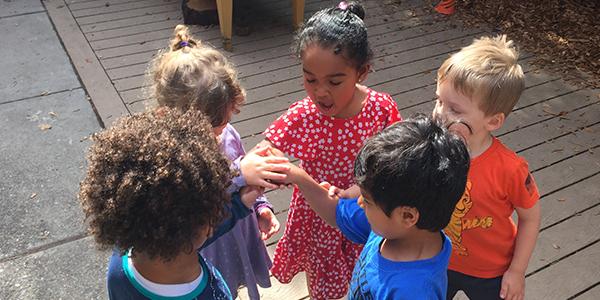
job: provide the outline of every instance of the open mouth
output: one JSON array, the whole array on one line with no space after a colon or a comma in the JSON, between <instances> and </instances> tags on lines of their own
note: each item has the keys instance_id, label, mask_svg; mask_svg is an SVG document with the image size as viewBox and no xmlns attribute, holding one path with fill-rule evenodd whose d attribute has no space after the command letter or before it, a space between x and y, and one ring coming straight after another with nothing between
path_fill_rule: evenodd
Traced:
<instances>
[{"instance_id":1,"label":"open mouth","mask_svg":"<svg viewBox=\"0 0 600 300\"><path fill-rule=\"evenodd\" d=\"M334 105L333 103L329 104L323 103L325 102L317 101L317 105L322 111L326 112L332 109Z\"/></svg>"}]
</instances>

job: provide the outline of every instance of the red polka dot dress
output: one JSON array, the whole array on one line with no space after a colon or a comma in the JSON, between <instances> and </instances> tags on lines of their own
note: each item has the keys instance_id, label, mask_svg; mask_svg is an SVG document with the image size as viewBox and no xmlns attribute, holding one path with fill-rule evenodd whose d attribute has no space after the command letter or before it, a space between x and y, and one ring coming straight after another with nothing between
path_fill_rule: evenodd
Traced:
<instances>
[{"instance_id":1,"label":"red polka dot dress","mask_svg":"<svg viewBox=\"0 0 600 300\"><path fill-rule=\"evenodd\" d=\"M356 155L365 140L401 118L396 105L391 96L368 89L367 100L359 114L351 118L345 119L330 117L320 114L317 108L308 97L294 104L265 131L266 137L279 149L289 155L301 160L300 166L318 182L326 181L344 190L354 184L353 175L353 166ZM310 281L309 291L312 299L323 299L340 298L346 295L354 264L361 250L361 246L353 243L344 237L341 232L325 223L309 206L298 189L294 188L284 235L277 245L271 272L281 283L289 283L298 272L306 271Z\"/></svg>"}]
</instances>

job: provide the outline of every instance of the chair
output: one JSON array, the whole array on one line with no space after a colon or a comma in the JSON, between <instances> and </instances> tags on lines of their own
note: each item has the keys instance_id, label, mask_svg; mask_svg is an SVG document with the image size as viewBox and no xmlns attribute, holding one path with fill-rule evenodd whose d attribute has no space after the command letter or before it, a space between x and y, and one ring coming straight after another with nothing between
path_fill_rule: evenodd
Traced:
<instances>
[{"instance_id":1,"label":"chair","mask_svg":"<svg viewBox=\"0 0 600 300\"><path fill-rule=\"evenodd\" d=\"M220 28L223 39L223 46L225 50L230 51L232 50L232 26L233 4L233 0L216 0L217 4L217 8ZM304 16L304 12L305 0L292 0L293 8L293 15L292 20L295 28L299 28L303 22Z\"/></svg>"}]
</instances>

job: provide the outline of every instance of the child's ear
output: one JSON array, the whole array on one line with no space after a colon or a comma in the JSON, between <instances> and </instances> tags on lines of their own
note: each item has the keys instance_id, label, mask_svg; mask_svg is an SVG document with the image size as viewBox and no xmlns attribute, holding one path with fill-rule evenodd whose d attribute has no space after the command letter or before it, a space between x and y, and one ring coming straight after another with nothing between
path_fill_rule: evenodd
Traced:
<instances>
[{"instance_id":1,"label":"child's ear","mask_svg":"<svg viewBox=\"0 0 600 300\"><path fill-rule=\"evenodd\" d=\"M358 69L358 83L362 83L365 79L366 80L368 74L370 70L370 65L368 64L366 64L364 65Z\"/></svg>"},{"instance_id":2,"label":"child's ear","mask_svg":"<svg viewBox=\"0 0 600 300\"><path fill-rule=\"evenodd\" d=\"M502 127L505 120L505 114L503 113L497 113L487 118L486 127L487 131L493 131L498 129Z\"/></svg>"},{"instance_id":3,"label":"child's ear","mask_svg":"<svg viewBox=\"0 0 600 300\"><path fill-rule=\"evenodd\" d=\"M403 207L398 207L394 210L394 214L396 214L397 219L401 224L407 228L414 226L418 221L419 219L419 213L417 209L413 207L401 206Z\"/></svg>"}]
</instances>

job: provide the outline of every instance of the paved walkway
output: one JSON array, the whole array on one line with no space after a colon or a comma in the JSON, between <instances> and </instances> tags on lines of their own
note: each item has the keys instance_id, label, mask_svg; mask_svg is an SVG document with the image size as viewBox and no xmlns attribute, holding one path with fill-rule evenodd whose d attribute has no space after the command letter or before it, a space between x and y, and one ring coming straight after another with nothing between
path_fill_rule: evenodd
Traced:
<instances>
[{"instance_id":1,"label":"paved walkway","mask_svg":"<svg viewBox=\"0 0 600 300\"><path fill-rule=\"evenodd\" d=\"M95 113L43 6L39 0L1 0L0 5L0 35L2 42L0 49L0 126L0 236L0 299L86 299L105 298L104 279L106 264L106 254L97 252L94 248L91 239L84 237L81 209L76 198L79 182L83 173L85 149L89 144L85 137L100 129Z\"/></svg>"}]
</instances>

